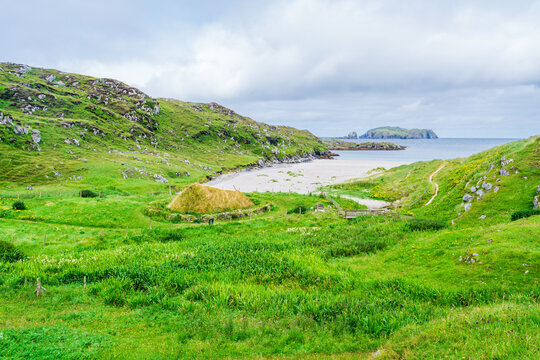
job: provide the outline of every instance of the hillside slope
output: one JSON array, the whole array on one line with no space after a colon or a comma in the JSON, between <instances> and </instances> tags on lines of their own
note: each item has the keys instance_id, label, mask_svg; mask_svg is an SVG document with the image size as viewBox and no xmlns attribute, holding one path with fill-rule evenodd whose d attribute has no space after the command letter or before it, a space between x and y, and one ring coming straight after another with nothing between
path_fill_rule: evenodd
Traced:
<instances>
[{"instance_id":1,"label":"hillside slope","mask_svg":"<svg viewBox=\"0 0 540 360\"><path fill-rule=\"evenodd\" d=\"M540 182L540 136L535 136L528 139L517 141L493 148L466 158L443 161L437 160L426 162L419 162L390 169L380 176L359 180L334 187L337 192L392 201L399 210L412 212L418 216L438 219L449 222L453 221L456 226L469 226L484 223L488 224L509 221L511 214L517 211L531 210ZM429 205L425 206L435 193L435 182L439 185L438 194ZM432 183L428 180L433 173ZM441 171L435 172L442 165Z\"/></svg>"},{"instance_id":2,"label":"hillside slope","mask_svg":"<svg viewBox=\"0 0 540 360\"><path fill-rule=\"evenodd\" d=\"M62 183L67 186L84 183L98 187L104 185L120 188L130 188L159 183L186 184L228 169L264 161L296 161L302 157L315 156L325 151L325 146L311 133L284 126L270 126L240 115L215 103L204 104L152 98L137 89L113 79L102 79L9 63L0 63L0 163L3 170L0 174L0 183L11 186Z\"/></svg>"}]
</instances>

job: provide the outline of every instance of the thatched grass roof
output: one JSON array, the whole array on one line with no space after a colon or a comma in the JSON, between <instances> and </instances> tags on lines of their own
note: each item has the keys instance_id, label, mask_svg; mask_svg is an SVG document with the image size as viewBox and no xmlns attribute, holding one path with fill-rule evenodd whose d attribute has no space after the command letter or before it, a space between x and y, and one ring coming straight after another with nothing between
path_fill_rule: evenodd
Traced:
<instances>
[{"instance_id":1,"label":"thatched grass roof","mask_svg":"<svg viewBox=\"0 0 540 360\"><path fill-rule=\"evenodd\" d=\"M193 184L184 189L181 193L177 195L174 199L167 207L172 210L183 213L209 213L227 211L249 208L255 205L245 195L238 191L224 190L199 184Z\"/></svg>"}]
</instances>

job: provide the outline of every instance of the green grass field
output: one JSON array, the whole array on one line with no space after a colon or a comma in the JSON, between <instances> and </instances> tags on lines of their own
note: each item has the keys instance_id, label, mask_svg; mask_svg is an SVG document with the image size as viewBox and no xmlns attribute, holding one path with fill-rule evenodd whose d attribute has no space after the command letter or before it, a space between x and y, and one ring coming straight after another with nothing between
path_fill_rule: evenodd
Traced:
<instances>
[{"instance_id":1,"label":"green grass field","mask_svg":"<svg viewBox=\"0 0 540 360\"><path fill-rule=\"evenodd\" d=\"M71 128L41 127L45 136L39 152L25 142L0 142L0 359L374 359L538 359L540 240L540 215L511 220L512 213L531 209L540 180L540 136L497 147L465 159L414 163L328 189L344 209L359 206L337 195L344 194L394 201L394 211L386 216L362 216L350 221L341 218L328 202L319 196L284 193L246 193L255 206L271 204L271 211L255 216L205 223L172 223L163 216L148 216L148 206L170 203L169 185L177 186L176 190L221 171L269 157L266 147L259 144L233 146L216 157L216 141L224 141L222 126L235 119L238 127L259 126L203 105L160 100L161 114L147 117L137 126L157 126L153 134L186 126L169 137L162 136L160 143L171 145L170 156L164 156L165 147L139 154L131 152L136 140L108 140L101 146L91 135L81 148L61 142ZM47 84L40 69L32 69L26 79L36 87L56 96L56 101L82 101L65 91L77 92L67 74L56 73L68 86ZM280 132L284 151L296 154L315 150L320 144L307 133L269 128ZM12 106L14 74L3 74L0 104L17 116ZM189 118L204 116L213 122L208 134L174 145L179 133L195 134L200 123ZM462 199L471 187L489 182L494 187L481 196L475 195L467 212ZM124 178L128 162L131 168L145 166L148 173L168 174L169 183L163 184L137 172ZM115 114L130 104L120 100L99 105L100 111ZM50 120L19 114L21 121L46 122ZM46 290L39 298L34 294L38 277ZM93 190L98 196L90 198L80 197L80 190ZM93 94L91 78L86 80L85 94ZM27 210L13 210L13 203L23 201ZM174 178L169 174L175 170L193 174ZM438 183L439 194L425 207ZM324 205L323 212L313 211L318 202ZM73 113L85 109L73 102ZM444 167L429 181L429 177L444 163ZM501 157L514 160L501 166ZM67 179L81 173L83 180ZM508 176L499 175L502 168L508 170ZM107 152L112 146L120 152Z\"/></svg>"}]
</instances>

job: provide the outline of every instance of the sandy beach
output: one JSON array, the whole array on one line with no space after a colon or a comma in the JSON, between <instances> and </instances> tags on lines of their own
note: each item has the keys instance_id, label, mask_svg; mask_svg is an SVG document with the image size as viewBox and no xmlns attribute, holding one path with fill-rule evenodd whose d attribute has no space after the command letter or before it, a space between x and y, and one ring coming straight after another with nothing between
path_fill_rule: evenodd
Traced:
<instances>
[{"instance_id":1,"label":"sandy beach","mask_svg":"<svg viewBox=\"0 0 540 360\"><path fill-rule=\"evenodd\" d=\"M319 187L342 182L351 179L360 178L367 175L368 170L380 167L389 168L409 163L407 162L370 160L316 160L306 163L276 165L271 167L222 175L206 184L222 189L237 190L244 192L293 192L304 194L316 191Z\"/></svg>"}]
</instances>

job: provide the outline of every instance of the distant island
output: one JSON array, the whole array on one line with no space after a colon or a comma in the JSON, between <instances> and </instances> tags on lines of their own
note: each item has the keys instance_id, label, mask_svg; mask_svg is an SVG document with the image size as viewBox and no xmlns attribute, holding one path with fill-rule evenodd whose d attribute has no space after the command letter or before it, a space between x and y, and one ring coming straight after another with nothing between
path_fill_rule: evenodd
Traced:
<instances>
[{"instance_id":1,"label":"distant island","mask_svg":"<svg viewBox=\"0 0 540 360\"><path fill-rule=\"evenodd\" d=\"M364 139L437 139L438 137L433 130L429 129L407 129L396 127L384 126L386 127L380 127L368 130L366 133L357 138Z\"/></svg>"},{"instance_id":2,"label":"distant island","mask_svg":"<svg viewBox=\"0 0 540 360\"><path fill-rule=\"evenodd\" d=\"M336 139L323 139L323 143L327 145L329 150L405 150L406 146L399 145L387 142L373 142L357 143L344 141Z\"/></svg>"}]
</instances>

